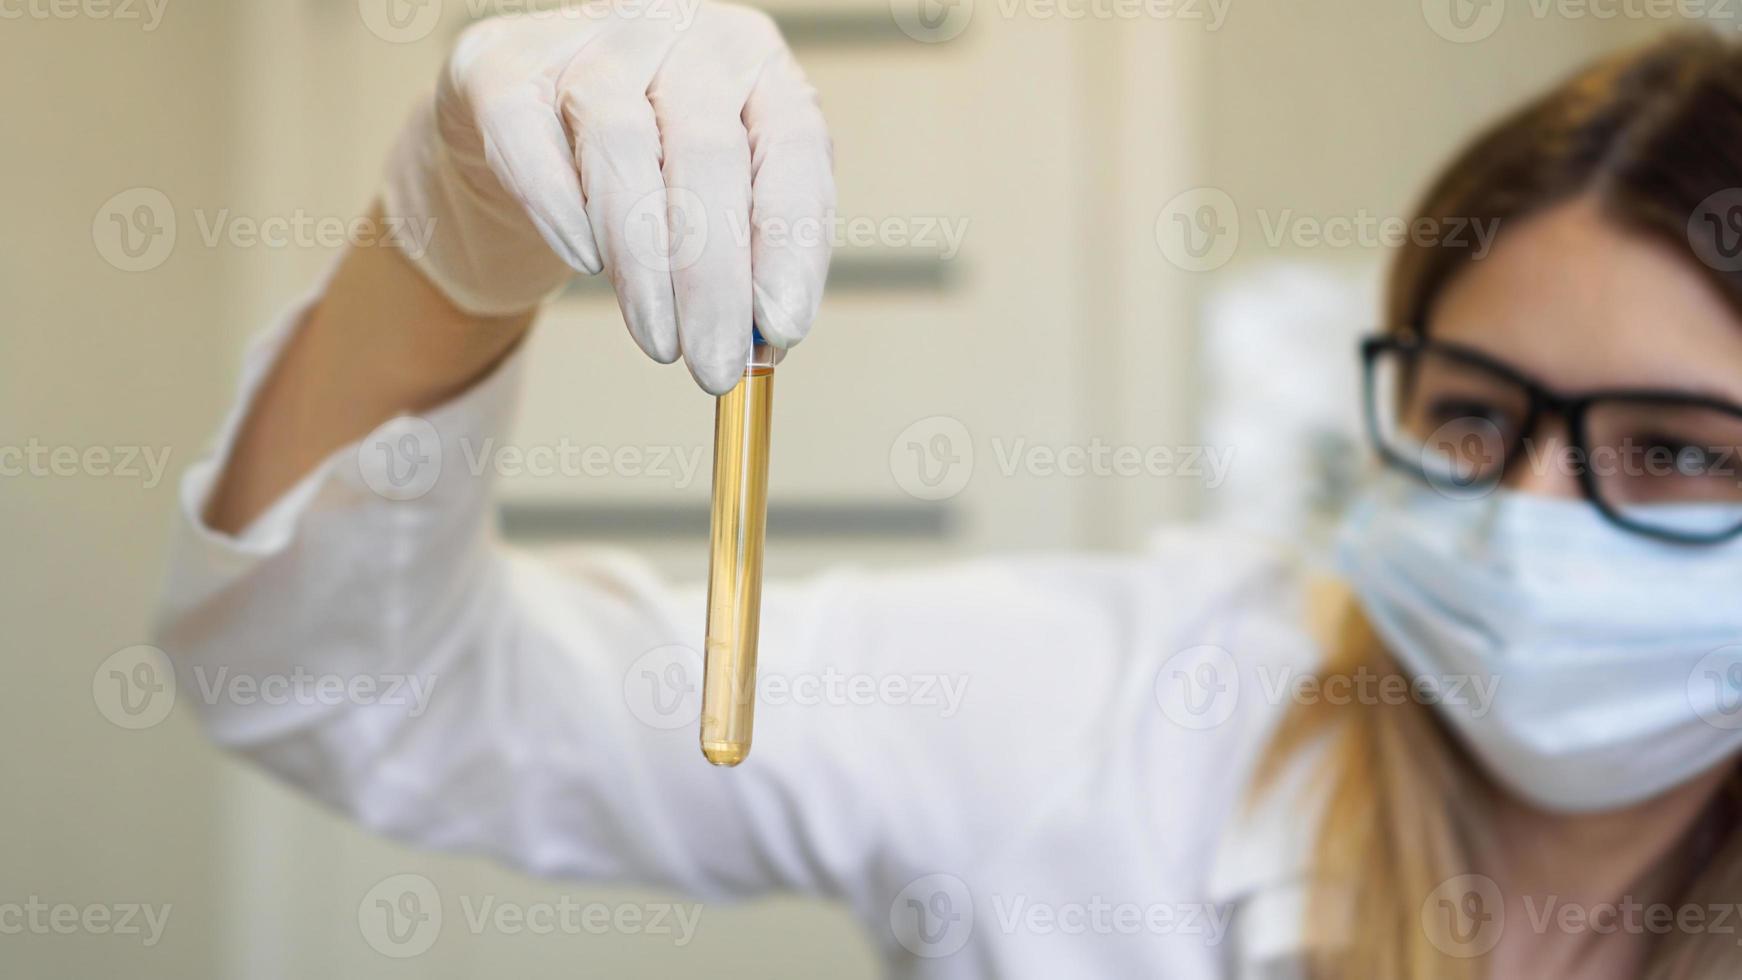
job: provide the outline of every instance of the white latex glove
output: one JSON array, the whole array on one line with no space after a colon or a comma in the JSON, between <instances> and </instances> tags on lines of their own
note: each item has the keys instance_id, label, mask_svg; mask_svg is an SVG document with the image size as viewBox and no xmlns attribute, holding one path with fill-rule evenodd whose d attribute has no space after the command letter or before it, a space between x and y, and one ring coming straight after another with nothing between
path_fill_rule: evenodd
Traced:
<instances>
[{"instance_id":1,"label":"white latex glove","mask_svg":"<svg viewBox=\"0 0 1742 980\"><path fill-rule=\"evenodd\" d=\"M768 341L784 349L806 336L818 307L830 257L825 220L835 205L831 143L813 90L770 18L756 10L702 2L688 23L677 18L676 5L642 5L638 12L603 5L487 20L467 28L449 57L432 101L415 118L394 151L383 200L388 216L435 222L429 247L412 261L457 305L476 314L508 314L534 308L576 272L609 274L632 337L648 355L665 364L682 354L700 386L717 395L730 389L742 374L754 324Z\"/></svg>"}]
</instances>

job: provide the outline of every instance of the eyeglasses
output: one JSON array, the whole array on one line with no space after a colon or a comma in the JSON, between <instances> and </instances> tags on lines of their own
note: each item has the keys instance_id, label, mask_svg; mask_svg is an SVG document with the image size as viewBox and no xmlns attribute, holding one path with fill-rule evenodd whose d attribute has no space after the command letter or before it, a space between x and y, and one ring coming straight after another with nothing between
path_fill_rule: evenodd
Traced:
<instances>
[{"instance_id":1,"label":"eyeglasses","mask_svg":"<svg viewBox=\"0 0 1742 980\"><path fill-rule=\"evenodd\" d=\"M1405 336L1380 336L1363 341L1366 416L1370 435L1383 461L1453 496L1477 497L1490 492L1525 465L1537 472L1566 466L1586 497L1613 524L1648 537L1685 544L1717 544L1742 536L1742 405L1684 392L1616 389L1572 396L1556 393L1519 371L1476 350L1456 344ZM1552 453L1538 445L1537 431L1550 415L1565 419L1568 448Z\"/></svg>"}]
</instances>

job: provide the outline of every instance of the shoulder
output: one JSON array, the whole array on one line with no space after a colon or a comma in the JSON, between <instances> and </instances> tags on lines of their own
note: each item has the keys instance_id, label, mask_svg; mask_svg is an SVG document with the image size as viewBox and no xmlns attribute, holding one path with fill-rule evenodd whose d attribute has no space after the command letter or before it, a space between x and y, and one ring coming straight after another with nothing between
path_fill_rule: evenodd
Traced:
<instances>
[{"instance_id":1,"label":"shoulder","mask_svg":"<svg viewBox=\"0 0 1742 980\"><path fill-rule=\"evenodd\" d=\"M1159 530L1149 542L1148 580L1143 589L1168 609L1155 618L1153 632L1135 653L1140 663L1154 671L1149 700L1157 710L1158 737L1177 744L1209 744L1219 754L1230 750L1221 743L1232 741L1249 748L1254 733L1275 723L1293 686L1317 665L1322 652L1310 628L1313 574L1306 560L1295 550L1266 537L1224 528L1181 526Z\"/></svg>"},{"instance_id":2,"label":"shoulder","mask_svg":"<svg viewBox=\"0 0 1742 980\"><path fill-rule=\"evenodd\" d=\"M925 808L924 833L907 834L884 883L888 894L931 873L948 870L979 896L1022 896L1036 904L1065 907L1091 893L1145 896L1211 911L1222 930L1230 907L1224 901L1282 865L1282 844L1262 850L1228 831L1241 821L1253 769L1290 701L1290 678L1309 676L1318 654L1305 623L1308 563L1274 542L1212 527L1179 527L1157 532L1142 550L1123 556L1027 556L995 559L875 580L859 592L863 611L895 646L938 643L940 661L965 665L969 694L951 725L908 725L885 741L903 760L902 783L924 787L923 798L956 800L959 806ZM1146 949L1162 958L1198 936L1156 937ZM911 760L941 757L954 763L937 771ZM1042 950L1051 938L1024 935L1015 941Z\"/></svg>"},{"instance_id":3,"label":"shoulder","mask_svg":"<svg viewBox=\"0 0 1742 980\"><path fill-rule=\"evenodd\" d=\"M1182 830L1215 827L1286 703L1291 684L1310 673L1319 653L1305 623L1306 565L1294 551L1268 540L1225 529L1181 526L1159 531L1135 553L1004 556L900 573L840 572L824 587L835 597L818 605L804 647L875 672L934 673L949 679L962 691L958 710L945 724L912 723L902 735L952 746L950 754L1018 787L1051 786L1064 795L1153 794Z\"/></svg>"},{"instance_id":4,"label":"shoulder","mask_svg":"<svg viewBox=\"0 0 1742 980\"><path fill-rule=\"evenodd\" d=\"M1159 533L1151 545L1163 567L1156 573L1179 590L1186 610L1159 629L1145 662L1151 682L1131 736L1147 806L1166 830L1164 850L1183 880L1214 896L1229 893L1256 871L1244 864L1238 871L1217 867L1229 861L1228 848L1263 867L1288 850L1271 830L1256 835L1266 846L1248 848L1255 835L1240 829L1249 822L1254 775L1280 722L1310 683L1323 658L1323 647L1311 628L1314 575L1308 563L1293 550L1240 534L1206 529L1179 529ZM1317 766L1303 758L1285 766L1282 796L1294 798ZM1208 551L1220 556L1195 575L1184 572L1185 557Z\"/></svg>"}]
</instances>

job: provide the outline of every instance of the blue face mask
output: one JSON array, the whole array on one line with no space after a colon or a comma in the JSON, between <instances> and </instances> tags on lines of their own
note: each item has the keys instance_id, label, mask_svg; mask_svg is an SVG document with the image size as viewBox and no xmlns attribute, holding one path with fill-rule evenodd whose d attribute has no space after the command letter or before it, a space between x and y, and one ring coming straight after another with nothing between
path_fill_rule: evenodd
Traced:
<instances>
[{"instance_id":1,"label":"blue face mask","mask_svg":"<svg viewBox=\"0 0 1742 980\"><path fill-rule=\"evenodd\" d=\"M1338 560L1369 618L1403 668L1430 689L1448 692L1432 702L1494 776L1516 795L1545 809L1570 813L1615 809L1653 797L1725 761L1742 747L1742 542L1706 547L1678 546L1629 533L1609 523L1589 503L1500 490L1476 500L1451 499L1420 483L1387 473L1353 511L1339 535Z\"/></svg>"}]
</instances>

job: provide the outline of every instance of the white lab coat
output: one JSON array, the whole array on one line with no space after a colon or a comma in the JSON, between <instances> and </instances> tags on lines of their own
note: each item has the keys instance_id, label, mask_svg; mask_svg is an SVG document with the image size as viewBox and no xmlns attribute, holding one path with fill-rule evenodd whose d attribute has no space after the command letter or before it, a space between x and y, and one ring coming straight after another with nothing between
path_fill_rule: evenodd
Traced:
<instances>
[{"instance_id":1,"label":"white lab coat","mask_svg":"<svg viewBox=\"0 0 1742 980\"><path fill-rule=\"evenodd\" d=\"M1243 812L1250 770L1283 707L1275 683L1316 661L1304 623L1302 579L1285 555L1225 533L1167 531L1139 556L1025 556L889 574L848 568L798 583L769 583L762 618L761 669L791 685L758 706L754 753L734 771L706 766L674 685L656 702L646 695L699 647L705 609L700 589L671 587L630 555L600 551L580 573L559 575L496 541L488 480L471 475L463 452L504 433L523 373L518 355L469 392L427 416L444 442L442 476L425 496L390 502L361 479L355 447L335 453L238 538L214 533L198 519L247 400L301 314L297 310L257 345L215 454L185 474L177 549L158 636L211 737L376 831L421 847L482 852L539 876L661 885L710 902L792 890L845 902L876 941L894 977L1164 977L1175 980L1289 975L1300 938L1300 863L1315 822L1299 803L1274 796ZM262 680L289 675L380 679L376 696L239 701L211 693L217 672ZM425 708L381 692L404 676L430 684ZM1214 705L1212 716L1181 715L1181 696Z\"/></svg>"}]
</instances>

